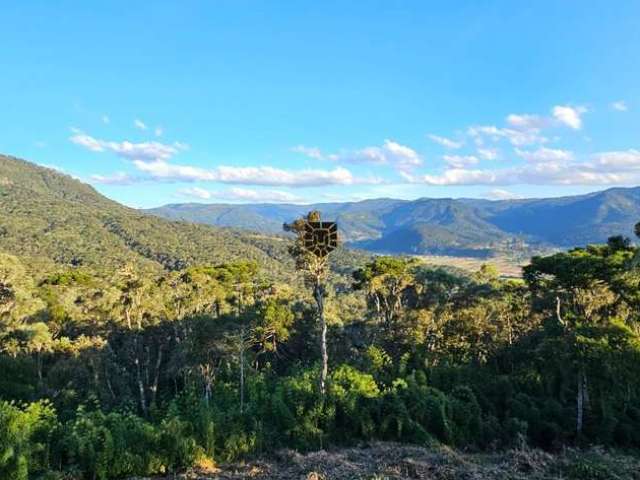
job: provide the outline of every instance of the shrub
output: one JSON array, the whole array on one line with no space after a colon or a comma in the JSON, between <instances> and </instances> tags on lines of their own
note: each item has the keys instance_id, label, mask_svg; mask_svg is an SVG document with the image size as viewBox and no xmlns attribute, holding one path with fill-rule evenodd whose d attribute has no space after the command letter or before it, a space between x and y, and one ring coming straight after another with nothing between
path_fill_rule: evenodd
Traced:
<instances>
[{"instance_id":1,"label":"shrub","mask_svg":"<svg viewBox=\"0 0 640 480\"><path fill-rule=\"evenodd\" d=\"M329 392L329 400L335 404L336 414L336 422L341 428L335 429L342 438L371 438L375 433L376 423L374 417L375 401L380 395L380 391L372 375L363 373L352 367L345 364L338 367L332 374Z\"/></svg>"},{"instance_id":2,"label":"shrub","mask_svg":"<svg viewBox=\"0 0 640 480\"><path fill-rule=\"evenodd\" d=\"M0 478L20 480L26 480L30 473L42 473L48 468L52 437L58 426L55 411L47 401L33 403L23 407L19 407L14 404L0 401Z\"/></svg>"},{"instance_id":3,"label":"shrub","mask_svg":"<svg viewBox=\"0 0 640 480\"><path fill-rule=\"evenodd\" d=\"M283 378L277 381L272 398L272 406L274 427L281 433L282 439L290 446L305 449L316 448L322 445L324 434L323 426L333 419L334 412L331 406L323 406L318 390L318 369L307 369L288 377Z\"/></svg>"}]
</instances>

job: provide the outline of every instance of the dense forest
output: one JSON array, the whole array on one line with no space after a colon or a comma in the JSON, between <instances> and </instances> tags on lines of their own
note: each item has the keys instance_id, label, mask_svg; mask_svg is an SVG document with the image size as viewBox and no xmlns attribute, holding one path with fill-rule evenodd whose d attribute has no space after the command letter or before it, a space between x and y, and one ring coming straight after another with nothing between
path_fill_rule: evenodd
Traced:
<instances>
[{"instance_id":1,"label":"dense forest","mask_svg":"<svg viewBox=\"0 0 640 480\"><path fill-rule=\"evenodd\" d=\"M325 394L319 388L321 364L317 310L303 277L277 283L253 261L191 266L158 274L125 264L108 276L86 267L60 267L54 272L33 271L17 257L5 254L0 257L0 370L0 477L20 479L47 473L50 478L112 478L177 471L195 465L228 461L284 447L309 450L373 439L394 440L425 445L445 444L471 450L503 449L524 442L553 452L567 445L595 444L633 449L640 447L639 368L640 364L640 272L635 271L636 248L624 237L613 237L608 243L532 259L521 280L501 280L489 264L473 275L459 275L406 258L376 257L347 277L331 273L325 289L329 370Z\"/></svg>"}]
</instances>

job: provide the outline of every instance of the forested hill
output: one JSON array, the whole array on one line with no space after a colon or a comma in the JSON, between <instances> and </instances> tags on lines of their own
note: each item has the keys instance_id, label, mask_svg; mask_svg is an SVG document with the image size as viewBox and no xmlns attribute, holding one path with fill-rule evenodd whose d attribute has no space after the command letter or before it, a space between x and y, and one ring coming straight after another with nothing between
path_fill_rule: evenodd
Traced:
<instances>
[{"instance_id":1,"label":"forested hill","mask_svg":"<svg viewBox=\"0 0 640 480\"><path fill-rule=\"evenodd\" d=\"M274 232L279 231L283 222L288 221L311 208L317 209L338 220L346 240L359 247L379 252L466 255L485 255L505 250L511 250L524 242L533 246L567 248L592 243L604 243L609 236L620 234L632 236L633 227L640 215L640 188L617 188L580 196L539 199L493 201L473 199L420 199L413 201L382 199L350 203L336 203L307 206L262 204L246 205L172 204L149 211L161 217L208 224Z\"/></svg>"},{"instance_id":2,"label":"forested hill","mask_svg":"<svg viewBox=\"0 0 640 480\"><path fill-rule=\"evenodd\" d=\"M59 264L105 268L131 262L150 268L179 269L192 264L228 262L239 259L254 259L269 272L288 270L292 266L283 264L286 260L286 248L282 238L267 238L253 234L208 226L169 221L128 208L106 198L87 185L67 175L11 157L0 156L0 252Z\"/></svg>"}]
</instances>

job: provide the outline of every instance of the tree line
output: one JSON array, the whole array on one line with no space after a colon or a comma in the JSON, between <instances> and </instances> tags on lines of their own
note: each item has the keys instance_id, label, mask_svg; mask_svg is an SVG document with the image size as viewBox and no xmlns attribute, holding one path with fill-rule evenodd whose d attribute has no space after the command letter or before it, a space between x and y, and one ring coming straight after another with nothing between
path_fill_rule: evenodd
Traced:
<instances>
[{"instance_id":1,"label":"tree line","mask_svg":"<svg viewBox=\"0 0 640 480\"><path fill-rule=\"evenodd\" d=\"M31 272L21 258L0 255L0 478L24 479L30 477L104 479L178 471L191 466L223 462L284 447L308 450L375 439L483 450L502 449L525 443L553 451L568 445L596 445L640 449L640 291L639 250L627 238L613 237L609 242L531 259L520 280L503 280L489 264L472 275L429 266L413 258L378 256L359 269L316 283L303 256L291 246L302 275L291 274L290 282L274 281L257 263L248 261L214 265L196 265L158 274L126 264L109 275L83 267L63 268L54 272Z\"/></svg>"}]
</instances>

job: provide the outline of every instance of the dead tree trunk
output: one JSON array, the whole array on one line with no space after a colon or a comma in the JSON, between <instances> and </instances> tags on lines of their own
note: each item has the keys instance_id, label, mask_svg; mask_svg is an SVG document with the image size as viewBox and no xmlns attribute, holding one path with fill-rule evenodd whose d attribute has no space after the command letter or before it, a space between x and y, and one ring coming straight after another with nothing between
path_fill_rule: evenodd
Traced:
<instances>
[{"instance_id":1,"label":"dead tree trunk","mask_svg":"<svg viewBox=\"0 0 640 480\"><path fill-rule=\"evenodd\" d=\"M318 319L320 324L321 332L321 355L322 363L320 379L320 392L323 399L324 399L326 391L326 382L328 374L328 362L327 339L327 326L324 311L324 287L319 279L317 279L314 288L314 297L316 302Z\"/></svg>"}]
</instances>

